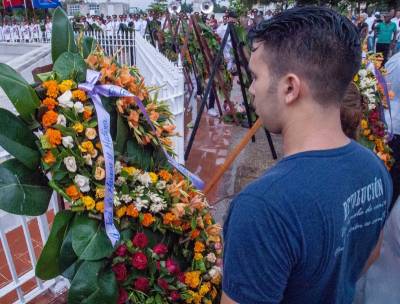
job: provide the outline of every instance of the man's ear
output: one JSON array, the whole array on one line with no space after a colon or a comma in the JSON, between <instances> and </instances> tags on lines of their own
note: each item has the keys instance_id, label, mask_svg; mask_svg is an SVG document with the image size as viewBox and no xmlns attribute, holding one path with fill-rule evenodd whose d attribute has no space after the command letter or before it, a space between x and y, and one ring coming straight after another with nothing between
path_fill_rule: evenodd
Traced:
<instances>
[{"instance_id":1,"label":"man's ear","mask_svg":"<svg viewBox=\"0 0 400 304\"><path fill-rule=\"evenodd\" d=\"M302 84L299 78L296 74L290 73L285 76L282 80L284 98L285 102L287 105L292 104L299 98L301 90L301 86Z\"/></svg>"}]
</instances>

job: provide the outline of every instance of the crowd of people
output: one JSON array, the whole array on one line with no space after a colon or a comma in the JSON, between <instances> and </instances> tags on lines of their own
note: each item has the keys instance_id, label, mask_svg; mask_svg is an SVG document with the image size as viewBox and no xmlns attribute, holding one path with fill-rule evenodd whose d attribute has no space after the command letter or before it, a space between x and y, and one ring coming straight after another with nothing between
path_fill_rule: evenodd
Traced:
<instances>
[{"instance_id":1,"label":"crowd of people","mask_svg":"<svg viewBox=\"0 0 400 304\"><path fill-rule=\"evenodd\" d=\"M52 24L51 17L47 16L43 23L41 23L37 20L25 20L21 22L17 22L15 19L10 21L8 19L4 19L0 26L0 41L11 42L31 42L50 41L51 37L52 28Z\"/></svg>"}]
</instances>

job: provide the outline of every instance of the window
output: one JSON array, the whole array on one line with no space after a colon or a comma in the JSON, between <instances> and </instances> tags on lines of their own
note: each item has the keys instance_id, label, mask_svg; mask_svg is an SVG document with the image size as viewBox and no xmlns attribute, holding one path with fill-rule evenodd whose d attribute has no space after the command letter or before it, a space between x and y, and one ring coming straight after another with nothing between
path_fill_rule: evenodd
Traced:
<instances>
[{"instance_id":1,"label":"window","mask_svg":"<svg viewBox=\"0 0 400 304\"><path fill-rule=\"evenodd\" d=\"M70 16L74 16L80 14L80 4L71 4L67 7L69 8L69 14Z\"/></svg>"},{"instance_id":2,"label":"window","mask_svg":"<svg viewBox=\"0 0 400 304\"><path fill-rule=\"evenodd\" d=\"M98 15L99 15L100 11L99 4L95 3L89 3L89 10L92 15L92 13L93 11L93 14Z\"/></svg>"}]
</instances>

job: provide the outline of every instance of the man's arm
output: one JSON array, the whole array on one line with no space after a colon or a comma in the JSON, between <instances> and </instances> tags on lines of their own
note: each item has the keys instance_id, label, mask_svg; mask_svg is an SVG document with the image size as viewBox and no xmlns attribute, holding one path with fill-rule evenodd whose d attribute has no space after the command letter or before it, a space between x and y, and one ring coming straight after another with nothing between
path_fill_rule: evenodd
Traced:
<instances>
[{"instance_id":1,"label":"man's arm","mask_svg":"<svg viewBox=\"0 0 400 304\"><path fill-rule=\"evenodd\" d=\"M223 292L221 300L221 303L219 304L238 304L230 298L229 297L229 296L224 293L226 292Z\"/></svg>"}]
</instances>

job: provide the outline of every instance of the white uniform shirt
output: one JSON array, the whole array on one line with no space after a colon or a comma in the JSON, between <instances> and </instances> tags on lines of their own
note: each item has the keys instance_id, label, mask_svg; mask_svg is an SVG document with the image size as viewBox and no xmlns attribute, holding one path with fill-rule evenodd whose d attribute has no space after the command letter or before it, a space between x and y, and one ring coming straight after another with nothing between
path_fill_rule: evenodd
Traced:
<instances>
[{"instance_id":1,"label":"white uniform shirt","mask_svg":"<svg viewBox=\"0 0 400 304\"><path fill-rule=\"evenodd\" d=\"M6 41L10 41L11 39L11 27L10 25L7 25L3 26L3 39Z\"/></svg>"},{"instance_id":2,"label":"white uniform shirt","mask_svg":"<svg viewBox=\"0 0 400 304\"><path fill-rule=\"evenodd\" d=\"M30 30L29 25L22 25L20 28L21 38L23 41L30 40L31 36L30 38Z\"/></svg>"},{"instance_id":3,"label":"white uniform shirt","mask_svg":"<svg viewBox=\"0 0 400 304\"><path fill-rule=\"evenodd\" d=\"M3 27L4 26L0 25L0 41L4 41L3 32Z\"/></svg>"},{"instance_id":4,"label":"white uniform shirt","mask_svg":"<svg viewBox=\"0 0 400 304\"><path fill-rule=\"evenodd\" d=\"M134 23L134 28L136 33L141 33L142 27L142 22L139 18L139 20L135 20Z\"/></svg>"},{"instance_id":5,"label":"white uniform shirt","mask_svg":"<svg viewBox=\"0 0 400 304\"><path fill-rule=\"evenodd\" d=\"M368 37L373 37L374 35L374 29L373 31L372 27L376 19L375 16L371 16L371 17L366 18L365 23L367 23L368 27Z\"/></svg>"},{"instance_id":6,"label":"white uniform shirt","mask_svg":"<svg viewBox=\"0 0 400 304\"><path fill-rule=\"evenodd\" d=\"M30 30L32 39L40 39L41 35L40 25L36 23L35 24L31 24L30 26Z\"/></svg>"},{"instance_id":7,"label":"white uniform shirt","mask_svg":"<svg viewBox=\"0 0 400 304\"><path fill-rule=\"evenodd\" d=\"M147 24L148 23L147 20L143 19L142 19L141 34L144 38L146 32Z\"/></svg>"},{"instance_id":8,"label":"white uniform shirt","mask_svg":"<svg viewBox=\"0 0 400 304\"><path fill-rule=\"evenodd\" d=\"M51 39L52 29L52 22L47 23L45 25L45 29L46 39L50 40Z\"/></svg>"},{"instance_id":9,"label":"white uniform shirt","mask_svg":"<svg viewBox=\"0 0 400 304\"><path fill-rule=\"evenodd\" d=\"M14 25L11 26L11 40L15 41L20 39L20 28L19 26L14 24Z\"/></svg>"}]
</instances>

